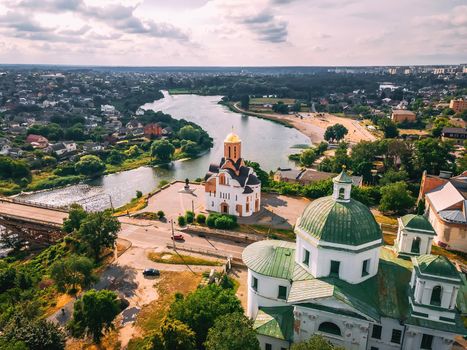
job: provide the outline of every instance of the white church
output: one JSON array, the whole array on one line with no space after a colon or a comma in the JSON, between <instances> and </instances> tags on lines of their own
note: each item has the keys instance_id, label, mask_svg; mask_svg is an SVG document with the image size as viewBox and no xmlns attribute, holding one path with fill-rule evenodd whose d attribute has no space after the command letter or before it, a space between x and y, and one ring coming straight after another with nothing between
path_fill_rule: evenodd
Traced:
<instances>
[{"instance_id":1,"label":"white church","mask_svg":"<svg viewBox=\"0 0 467 350\"><path fill-rule=\"evenodd\" d=\"M460 317L461 312L465 314L466 295L465 278L447 258L430 254L434 230L424 216L409 215L400 219L398 236L394 246L383 246L382 233L371 212L365 205L351 198L352 179L344 171L334 179L333 195L320 198L310 203L297 221L295 229L296 243L277 240L265 240L251 244L243 251L243 260L248 268L248 316L254 320L254 326L262 350L280 350L289 349L291 343L307 340L314 334L320 334L333 343L346 349L364 350L427 349L440 350L451 349L455 336L467 334Z\"/></svg>"},{"instance_id":2,"label":"white church","mask_svg":"<svg viewBox=\"0 0 467 350\"><path fill-rule=\"evenodd\" d=\"M247 166L241 156L241 140L237 134L230 133L224 141L224 156L221 160L220 164L211 164L208 172L205 177L205 206L207 210L222 213L238 216L250 216L260 210L261 202L261 183L252 168Z\"/></svg>"}]
</instances>

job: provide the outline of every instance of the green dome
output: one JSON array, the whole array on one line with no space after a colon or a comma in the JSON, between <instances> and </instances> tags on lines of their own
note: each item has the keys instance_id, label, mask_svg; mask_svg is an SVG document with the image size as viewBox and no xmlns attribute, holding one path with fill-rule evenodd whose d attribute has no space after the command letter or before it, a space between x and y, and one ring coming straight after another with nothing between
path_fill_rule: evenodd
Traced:
<instances>
[{"instance_id":1,"label":"green dome","mask_svg":"<svg viewBox=\"0 0 467 350\"><path fill-rule=\"evenodd\" d=\"M298 221L297 227L320 241L325 242L356 246L377 240L382 239L382 234L380 228L369 209L363 204L353 199L347 201L337 201L330 196L326 196L318 199L310 203L304 211Z\"/></svg>"}]
</instances>

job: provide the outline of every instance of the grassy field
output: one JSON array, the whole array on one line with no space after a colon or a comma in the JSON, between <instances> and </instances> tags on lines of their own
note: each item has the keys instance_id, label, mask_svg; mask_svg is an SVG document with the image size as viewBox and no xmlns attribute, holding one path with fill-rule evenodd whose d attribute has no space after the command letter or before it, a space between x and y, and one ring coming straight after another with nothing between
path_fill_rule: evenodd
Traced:
<instances>
[{"instance_id":1,"label":"grassy field","mask_svg":"<svg viewBox=\"0 0 467 350\"><path fill-rule=\"evenodd\" d=\"M107 174L129 170L144 166L149 164L151 160L151 156L148 154L144 154L139 157L134 159L127 159L121 163L122 164L116 165L106 164L106 172Z\"/></svg>"},{"instance_id":2,"label":"grassy field","mask_svg":"<svg viewBox=\"0 0 467 350\"><path fill-rule=\"evenodd\" d=\"M176 88L174 89L169 89L168 91L170 95L185 94L199 94L200 92L200 91L195 89L195 90L180 88Z\"/></svg>"},{"instance_id":3,"label":"grassy field","mask_svg":"<svg viewBox=\"0 0 467 350\"><path fill-rule=\"evenodd\" d=\"M145 195L139 198L134 198L128 203L122 206L115 209L114 215L116 216L130 214L138 211L145 208L147 206L148 202L148 197L149 196Z\"/></svg>"},{"instance_id":4,"label":"grassy field","mask_svg":"<svg viewBox=\"0 0 467 350\"><path fill-rule=\"evenodd\" d=\"M142 308L136 319L136 326L140 332L141 338L132 339L128 345L128 350L138 350L144 348L144 342L143 337L156 330L160 327L161 322L167 313L171 303L173 302L175 293L181 293L185 295L195 290L201 281L203 275L185 271L181 272L162 272L156 288L159 296L157 300Z\"/></svg>"},{"instance_id":5,"label":"grassy field","mask_svg":"<svg viewBox=\"0 0 467 350\"><path fill-rule=\"evenodd\" d=\"M287 98L251 98L250 101L250 105L256 105L271 104L275 104L279 102L280 101L284 103L285 104L294 104L296 100L295 99Z\"/></svg>"},{"instance_id":6,"label":"grassy field","mask_svg":"<svg viewBox=\"0 0 467 350\"><path fill-rule=\"evenodd\" d=\"M213 266L220 266L221 264L218 260L210 260L193 256L187 255L182 255L178 253L168 252L162 252L160 253L152 252L148 254L148 258L153 261L159 263L173 264L182 265L190 265Z\"/></svg>"}]
</instances>

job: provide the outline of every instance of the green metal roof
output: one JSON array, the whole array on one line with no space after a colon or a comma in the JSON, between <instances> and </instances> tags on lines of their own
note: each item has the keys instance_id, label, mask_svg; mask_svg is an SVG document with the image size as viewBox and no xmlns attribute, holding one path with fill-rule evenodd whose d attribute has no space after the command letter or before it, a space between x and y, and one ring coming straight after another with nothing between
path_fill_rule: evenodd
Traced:
<instances>
[{"instance_id":1,"label":"green metal roof","mask_svg":"<svg viewBox=\"0 0 467 350\"><path fill-rule=\"evenodd\" d=\"M406 321L406 323L412 325L432 329L439 330L451 333L462 335L467 335L467 330L463 325L462 321L457 314L453 323L448 323L440 322L424 318L410 316Z\"/></svg>"},{"instance_id":2,"label":"green metal roof","mask_svg":"<svg viewBox=\"0 0 467 350\"><path fill-rule=\"evenodd\" d=\"M345 170L342 170L341 173L334 178L333 177L333 181L339 183L343 183L352 184L353 182L351 176L349 176Z\"/></svg>"},{"instance_id":3,"label":"green metal roof","mask_svg":"<svg viewBox=\"0 0 467 350\"><path fill-rule=\"evenodd\" d=\"M277 240L265 240L263 241L256 242L246 247L242 254L242 259L249 269L257 273L271 277L280 278L290 280L304 280L314 278L308 272L299 265L295 263L295 243Z\"/></svg>"},{"instance_id":4,"label":"green metal roof","mask_svg":"<svg viewBox=\"0 0 467 350\"><path fill-rule=\"evenodd\" d=\"M417 257L413 257L412 259L416 272L417 272L423 275L429 275L436 276L442 278L454 279L460 282L461 281L459 273L454 265L447 258L443 256L433 255L422 255Z\"/></svg>"},{"instance_id":5,"label":"green metal roof","mask_svg":"<svg viewBox=\"0 0 467 350\"><path fill-rule=\"evenodd\" d=\"M320 241L347 245L356 246L382 239L382 234L380 228L369 209L363 204L351 198L348 202L336 201L330 196L326 196L318 199L310 203L304 211L298 221L297 227Z\"/></svg>"},{"instance_id":6,"label":"green metal roof","mask_svg":"<svg viewBox=\"0 0 467 350\"><path fill-rule=\"evenodd\" d=\"M431 235L436 235L435 231L430 223L424 216L420 215L409 214L402 217L401 220L405 228L416 231Z\"/></svg>"},{"instance_id":7,"label":"green metal roof","mask_svg":"<svg viewBox=\"0 0 467 350\"><path fill-rule=\"evenodd\" d=\"M293 308L292 306L283 306L279 307L260 307L257 314L253 327L256 333L288 341L291 341L293 336L293 327L294 323Z\"/></svg>"}]
</instances>

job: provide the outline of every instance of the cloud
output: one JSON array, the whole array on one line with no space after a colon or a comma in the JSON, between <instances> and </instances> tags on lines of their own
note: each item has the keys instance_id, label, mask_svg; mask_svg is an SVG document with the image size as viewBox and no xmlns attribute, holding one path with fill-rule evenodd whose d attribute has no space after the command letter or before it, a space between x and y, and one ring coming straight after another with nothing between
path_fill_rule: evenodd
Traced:
<instances>
[{"instance_id":1,"label":"cloud","mask_svg":"<svg viewBox=\"0 0 467 350\"><path fill-rule=\"evenodd\" d=\"M37 9L45 11L52 11L50 12L57 11L59 12L64 11L70 11L79 9L82 6L84 6L84 2L81 0L44 0L40 1L34 0L20 0L16 5L16 7L31 9Z\"/></svg>"},{"instance_id":2,"label":"cloud","mask_svg":"<svg viewBox=\"0 0 467 350\"><path fill-rule=\"evenodd\" d=\"M449 13L445 14L440 14L428 16L419 16L414 19L414 24L417 25L438 26L459 27L467 27L467 5L461 5L453 8Z\"/></svg>"},{"instance_id":3,"label":"cloud","mask_svg":"<svg viewBox=\"0 0 467 350\"><path fill-rule=\"evenodd\" d=\"M4 15L0 17L0 24L5 28L9 29L13 29L19 32L48 32L53 30L43 26L33 18L24 14L16 13L9 11Z\"/></svg>"},{"instance_id":4,"label":"cloud","mask_svg":"<svg viewBox=\"0 0 467 350\"><path fill-rule=\"evenodd\" d=\"M274 43L279 43L287 41L288 31L288 24L286 21L279 19L270 12L264 11L248 17L245 17L242 21L247 27L248 29L256 34L259 40Z\"/></svg>"}]
</instances>

